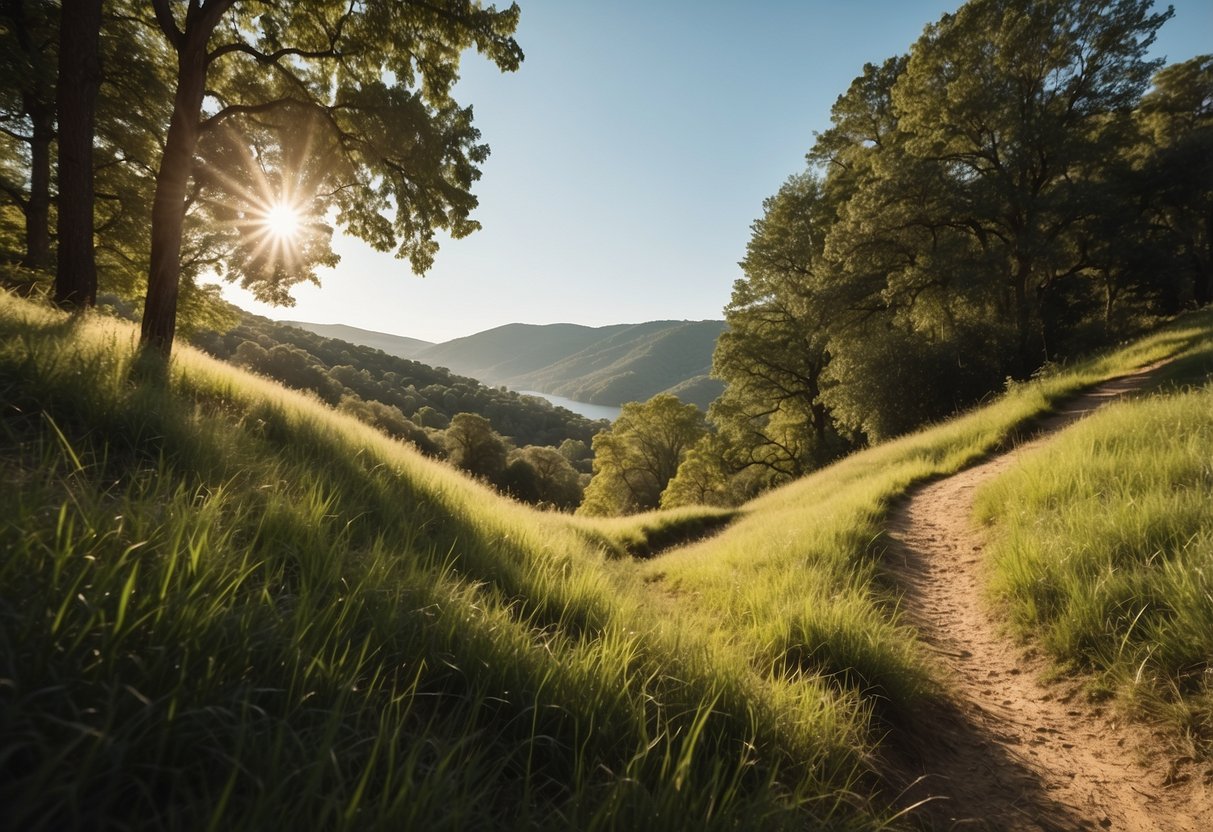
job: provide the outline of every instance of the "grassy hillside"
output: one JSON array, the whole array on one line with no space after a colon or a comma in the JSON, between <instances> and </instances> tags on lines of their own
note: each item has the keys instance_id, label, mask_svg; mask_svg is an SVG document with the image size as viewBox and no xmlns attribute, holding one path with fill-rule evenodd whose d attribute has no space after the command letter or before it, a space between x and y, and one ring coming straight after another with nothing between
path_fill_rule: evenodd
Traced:
<instances>
[{"instance_id":1,"label":"grassy hillside","mask_svg":"<svg viewBox=\"0 0 1213 832\"><path fill-rule=\"evenodd\" d=\"M341 324L321 324L292 321L280 321L279 323L300 328L324 337L366 346L380 350L389 355L411 359L424 350L433 346L433 343L419 339L368 330Z\"/></svg>"},{"instance_id":2,"label":"grassy hillside","mask_svg":"<svg viewBox=\"0 0 1213 832\"><path fill-rule=\"evenodd\" d=\"M740 519L718 535L647 561L639 570L654 607L706 635L712 642L744 646L756 670L823 674L831 684L867 705L896 744L916 708L928 707L936 683L897 613L897 588L883 570L885 520L891 505L914 484L956 471L997 448L1061 400L1087 386L1170 354L1213 344L1213 314L1189 315L1152 337L1032 383L1017 385L999 401L940 425L854 455L743 506ZM627 541L617 523L602 526L603 534L617 533L623 546ZM653 515L636 519L636 524L656 524Z\"/></svg>"},{"instance_id":3,"label":"grassy hillside","mask_svg":"<svg viewBox=\"0 0 1213 832\"><path fill-rule=\"evenodd\" d=\"M635 828L875 828L886 814L866 772L866 707L813 675L758 674L742 654L652 614L624 562L607 560L601 536L563 516L528 511L305 397L181 347L167 375L133 361L131 327L94 316L71 319L0 296L0 499L5 520L0 529L0 679L0 826L13 829L128 828L300 829Z\"/></svg>"},{"instance_id":4,"label":"grassy hillside","mask_svg":"<svg viewBox=\"0 0 1213 832\"><path fill-rule=\"evenodd\" d=\"M721 513L694 510L597 521L527 510L308 398L181 348L166 374L134 360L131 328L93 315L74 319L0 295L0 549L0 748L0 825L5 828L602 829L873 829L912 823L894 816L898 779L880 753L917 708L930 707L936 680L900 621L881 564L883 514L908 484L955 469L990 449L1069 392L1211 336L1210 316L1194 317L1114 355L1013 390L1005 399L960 419L858 455L745 506L728 528L683 548L662 549L717 526Z\"/></svg>"}]
</instances>

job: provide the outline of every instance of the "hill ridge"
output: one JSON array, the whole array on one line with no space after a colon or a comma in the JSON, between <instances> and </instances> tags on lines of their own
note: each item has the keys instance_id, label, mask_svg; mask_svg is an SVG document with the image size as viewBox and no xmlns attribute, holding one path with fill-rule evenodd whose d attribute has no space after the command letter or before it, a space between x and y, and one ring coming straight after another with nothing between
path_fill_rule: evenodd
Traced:
<instances>
[{"instance_id":1,"label":"hill ridge","mask_svg":"<svg viewBox=\"0 0 1213 832\"><path fill-rule=\"evenodd\" d=\"M617 407L629 401L644 401L659 393L670 393L705 410L724 388L720 382L709 377L715 343L726 324L720 320L680 320L670 319L594 327L571 323L533 324L514 322L426 347L408 344L414 339L352 328L343 338L477 379L485 384L556 395L591 404ZM327 326L290 321L290 325L320 333Z\"/></svg>"}]
</instances>

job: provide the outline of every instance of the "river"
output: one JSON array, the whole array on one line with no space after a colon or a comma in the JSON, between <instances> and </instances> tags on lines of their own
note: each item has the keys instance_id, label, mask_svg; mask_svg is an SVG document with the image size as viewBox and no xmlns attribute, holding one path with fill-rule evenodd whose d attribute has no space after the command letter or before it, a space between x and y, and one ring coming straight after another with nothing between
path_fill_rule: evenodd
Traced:
<instances>
[{"instance_id":1,"label":"river","mask_svg":"<svg viewBox=\"0 0 1213 832\"><path fill-rule=\"evenodd\" d=\"M575 401L564 397L533 391L517 391L522 395L538 397L546 400L555 406L562 407L593 420L606 419L613 422L620 414L622 408L598 405Z\"/></svg>"}]
</instances>

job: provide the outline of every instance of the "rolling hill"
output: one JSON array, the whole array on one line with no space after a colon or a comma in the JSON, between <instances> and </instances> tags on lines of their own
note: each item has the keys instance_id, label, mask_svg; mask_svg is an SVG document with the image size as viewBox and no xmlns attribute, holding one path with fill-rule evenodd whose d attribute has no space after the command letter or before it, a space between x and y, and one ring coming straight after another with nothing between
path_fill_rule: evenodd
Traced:
<instances>
[{"instance_id":1,"label":"rolling hill","mask_svg":"<svg viewBox=\"0 0 1213 832\"><path fill-rule=\"evenodd\" d=\"M326 337L381 350L389 355L409 359L435 344L423 340L363 329L342 324L322 324L293 321L280 321L279 323L299 328Z\"/></svg>"},{"instance_id":2,"label":"rolling hill","mask_svg":"<svg viewBox=\"0 0 1213 832\"><path fill-rule=\"evenodd\" d=\"M721 513L702 508L602 520L527 509L318 401L179 345L168 367L140 361L134 327L100 315L68 315L0 293L0 552L0 661L4 682L0 705L0 828L25 829L769 829L924 829L933 803L910 805L906 785L955 783L935 775L931 754L950 743L920 732L924 716L938 712L950 685L903 610L885 528L892 509L914 485L953 473L990 453L1074 392L1164 356L1202 346L1201 369L1161 400L1108 418L1072 438L1069 451L1119 447L1140 436L1157 440L1132 467L1121 456L1088 488L1095 496L1185 444L1178 474L1157 479L1155 491L1178 506L1094 549L1117 559L1116 567L1050 587L1114 589L1134 555L1142 572L1169 583L1147 609L1118 601L1081 621L1113 646L1095 653L1125 657L1134 698L1149 684L1168 699L1190 691L1198 718L1171 729L1176 733L1206 731L1208 614L1172 621L1185 606L1206 611L1209 428L1209 391L1189 389L1205 377L1213 320L1194 316L1113 353L1011 388L1002 398L947 422L859 453L750 502L714 537L695 533ZM988 504L1032 497L1044 475L1031 473ZM1056 523L1065 553L1090 532ZM1135 487L1114 499L1116 508L1136 504L1144 492ZM1043 481L1053 491L1076 492L1067 481ZM1082 514L1111 516L1106 499Z\"/></svg>"},{"instance_id":3,"label":"rolling hill","mask_svg":"<svg viewBox=\"0 0 1213 832\"><path fill-rule=\"evenodd\" d=\"M293 326L375 348L478 379L486 384L540 392L598 405L617 406L630 401L641 401L667 391L704 409L718 396L723 386L709 376L715 341L724 328L724 321L654 321L645 323L590 327L572 324L537 325L514 323L431 346L414 339L346 327L288 321Z\"/></svg>"}]
</instances>

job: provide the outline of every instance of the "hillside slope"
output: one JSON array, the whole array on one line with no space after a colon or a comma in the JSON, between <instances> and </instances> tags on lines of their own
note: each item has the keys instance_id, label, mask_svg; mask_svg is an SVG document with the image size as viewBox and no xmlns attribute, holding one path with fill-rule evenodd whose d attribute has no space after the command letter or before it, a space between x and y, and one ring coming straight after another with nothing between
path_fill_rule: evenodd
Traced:
<instances>
[{"instance_id":1,"label":"hillside slope","mask_svg":"<svg viewBox=\"0 0 1213 832\"><path fill-rule=\"evenodd\" d=\"M413 359L417 354L435 345L431 342L419 339L368 330L342 324L322 324L294 321L282 321L278 323L299 328L327 338L331 338L380 350L390 355L402 358Z\"/></svg>"},{"instance_id":2,"label":"hillside slope","mask_svg":"<svg viewBox=\"0 0 1213 832\"><path fill-rule=\"evenodd\" d=\"M661 392L670 392L704 409L723 390L720 382L707 382L716 340L725 327L722 321L658 322L634 326L605 335L576 353L550 365L514 379L512 385L596 404L621 404L631 401L644 401Z\"/></svg>"},{"instance_id":3,"label":"hillside slope","mask_svg":"<svg viewBox=\"0 0 1213 832\"><path fill-rule=\"evenodd\" d=\"M698 509L594 521L528 510L307 397L180 347L170 368L136 360L132 327L93 315L67 316L0 294L0 631L0 828L449 829L897 829L916 825L894 806L908 779L893 754L942 685L906 625L883 562L888 507L913 484L967 466L1074 391L1209 337L1209 317L1013 391L990 407L857 455L752 502L719 534L636 563L626 552L654 554L720 514Z\"/></svg>"},{"instance_id":4,"label":"hillside slope","mask_svg":"<svg viewBox=\"0 0 1213 832\"><path fill-rule=\"evenodd\" d=\"M424 351L418 358L435 366L445 366L454 371L480 379L489 385L509 384L511 380L542 369L566 356L580 351L604 336L626 329L624 325L602 328L594 328L572 324L537 325L513 323L438 344Z\"/></svg>"},{"instance_id":5,"label":"hillside slope","mask_svg":"<svg viewBox=\"0 0 1213 832\"><path fill-rule=\"evenodd\" d=\"M73 317L0 295L0 631L0 828L25 830L218 828L365 829L870 829L890 816L867 771L867 708L817 675L774 676L725 643L713 643L647 609L627 563L607 562L608 540L564 515L527 510L321 403L178 345L171 367L136 359L134 328L96 315Z\"/></svg>"},{"instance_id":6,"label":"hillside slope","mask_svg":"<svg viewBox=\"0 0 1213 832\"><path fill-rule=\"evenodd\" d=\"M602 425L542 400L483 385L473 379L375 349L245 313L238 325L224 333L200 332L191 337L191 342L211 355L266 376L292 388L311 391L328 404L359 412L358 401L375 402L392 410L391 419L371 422L399 437L413 437L422 448L429 444L418 433L421 428L442 429L457 413L473 413L488 419L496 431L519 445L558 445L568 438L588 443ZM402 429L388 429L393 422Z\"/></svg>"},{"instance_id":7,"label":"hillside slope","mask_svg":"<svg viewBox=\"0 0 1213 832\"><path fill-rule=\"evenodd\" d=\"M596 405L619 406L630 401L642 401L667 391L705 410L723 389L721 383L708 377L716 340L725 327L723 321L655 321L643 323L593 327L570 324L537 325L513 323L435 345L414 348L415 340L345 327L289 322L293 326L379 349L480 380L485 384L546 393Z\"/></svg>"}]
</instances>

